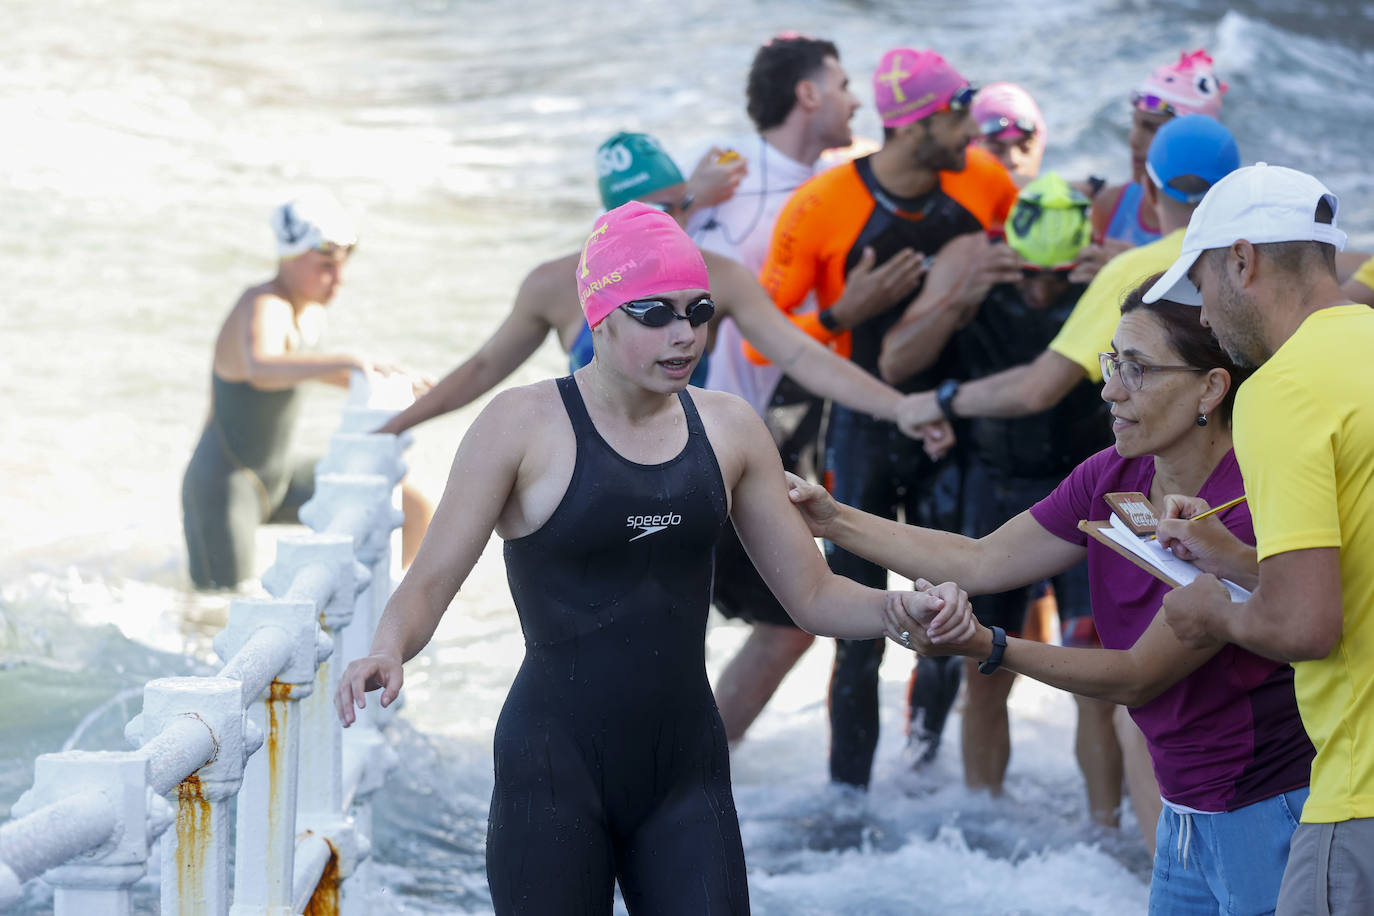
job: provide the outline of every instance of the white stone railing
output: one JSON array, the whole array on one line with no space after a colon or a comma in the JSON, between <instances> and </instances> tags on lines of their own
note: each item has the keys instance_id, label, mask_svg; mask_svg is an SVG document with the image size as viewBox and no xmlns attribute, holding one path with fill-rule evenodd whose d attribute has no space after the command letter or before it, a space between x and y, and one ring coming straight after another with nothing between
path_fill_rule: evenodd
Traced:
<instances>
[{"instance_id":1,"label":"white stone railing","mask_svg":"<svg viewBox=\"0 0 1374 916\"><path fill-rule=\"evenodd\" d=\"M299 513L313 533L283 535L262 583L270 598L233 598L227 626L213 641L224 666L217 676L160 678L145 685L143 709L124 729L135 751L63 751L38 757L33 786L13 805L12 820L0 826L0 912L19 901L24 882L40 877L54 887L54 916L122 915L132 913L131 887L145 875L154 841L161 835L161 912L170 916L279 916L302 913L364 913L370 886L371 797L396 759L379 730L396 711L370 704L346 733L340 728L331 701L344 663L365 653L391 587L392 532L402 523L394 495L404 469L399 456L410 438L370 433L394 410L349 406L317 472L315 494ZM236 844L231 889L228 848L229 800L236 801ZM367 397L357 378L349 402Z\"/></svg>"}]
</instances>

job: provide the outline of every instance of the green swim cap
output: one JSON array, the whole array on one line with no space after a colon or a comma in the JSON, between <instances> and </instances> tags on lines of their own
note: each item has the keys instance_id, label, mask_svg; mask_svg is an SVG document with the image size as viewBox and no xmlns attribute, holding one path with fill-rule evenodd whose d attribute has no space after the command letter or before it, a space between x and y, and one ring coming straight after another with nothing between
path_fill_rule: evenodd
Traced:
<instances>
[{"instance_id":1,"label":"green swim cap","mask_svg":"<svg viewBox=\"0 0 1374 916\"><path fill-rule=\"evenodd\" d=\"M1073 263L1081 249L1091 241L1091 223L1088 216L1089 200L1055 173L1047 173L1029 184L1021 191L1005 225L1007 243L1028 262L1041 267L1050 268Z\"/></svg>"},{"instance_id":2,"label":"green swim cap","mask_svg":"<svg viewBox=\"0 0 1374 916\"><path fill-rule=\"evenodd\" d=\"M643 196L673 185L683 183L684 179L677 166L655 138L643 133L620 132L607 139L597 150L596 162L601 200L604 207L610 210Z\"/></svg>"}]
</instances>

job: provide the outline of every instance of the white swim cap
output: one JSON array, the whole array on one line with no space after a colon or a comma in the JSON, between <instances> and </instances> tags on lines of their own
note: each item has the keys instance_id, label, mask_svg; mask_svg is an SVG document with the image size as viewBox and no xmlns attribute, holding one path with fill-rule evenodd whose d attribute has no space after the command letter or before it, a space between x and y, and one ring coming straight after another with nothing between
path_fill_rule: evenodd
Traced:
<instances>
[{"instance_id":1,"label":"white swim cap","mask_svg":"<svg viewBox=\"0 0 1374 916\"><path fill-rule=\"evenodd\" d=\"M350 249L357 243L357 234L352 218L337 200L326 191L315 190L301 193L277 207L271 215L271 225L277 241L278 255L283 259L294 257L312 249L335 246Z\"/></svg>"}]
</instances>

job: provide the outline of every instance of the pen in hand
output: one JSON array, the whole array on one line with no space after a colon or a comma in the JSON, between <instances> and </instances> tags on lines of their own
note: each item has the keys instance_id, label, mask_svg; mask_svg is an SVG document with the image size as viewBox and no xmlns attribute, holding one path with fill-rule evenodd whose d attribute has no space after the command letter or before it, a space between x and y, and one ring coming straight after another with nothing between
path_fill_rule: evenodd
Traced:
<instances>
[{"instance_id":1,"label":"pen in hand","mask_svg":"<svg viewBox=\"0 0 1374 916\"><path fill-rule=\"evenodd\" d=\"M1241 503L1247 499L1246 494L1242 495L1190 518L1186 519L1189 521L1195 521L1202 520ZM1157 540L1157 535L1152 534L1145 540L1150 541Z\"/></svg>"}]
</instances>

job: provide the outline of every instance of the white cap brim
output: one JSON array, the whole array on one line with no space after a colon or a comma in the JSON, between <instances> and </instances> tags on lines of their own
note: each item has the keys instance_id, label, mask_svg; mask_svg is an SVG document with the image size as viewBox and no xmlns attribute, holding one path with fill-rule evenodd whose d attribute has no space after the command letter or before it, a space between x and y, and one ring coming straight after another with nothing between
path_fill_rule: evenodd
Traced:
<instances>
[{"instance_id":1,"label":"white cap brim","mask_svg":"<svg viewBox=\"0 0 1374 916\"><path fill-rule=\"evenodd\" d=\"M1163 299L1187 305L1200 307L1203 303L1199 289L1188 279L1187 275L1202 251L1183 252L1154 285L1142 296L1144 303L1151 303Z\"/></svg>"}]
</instances>

